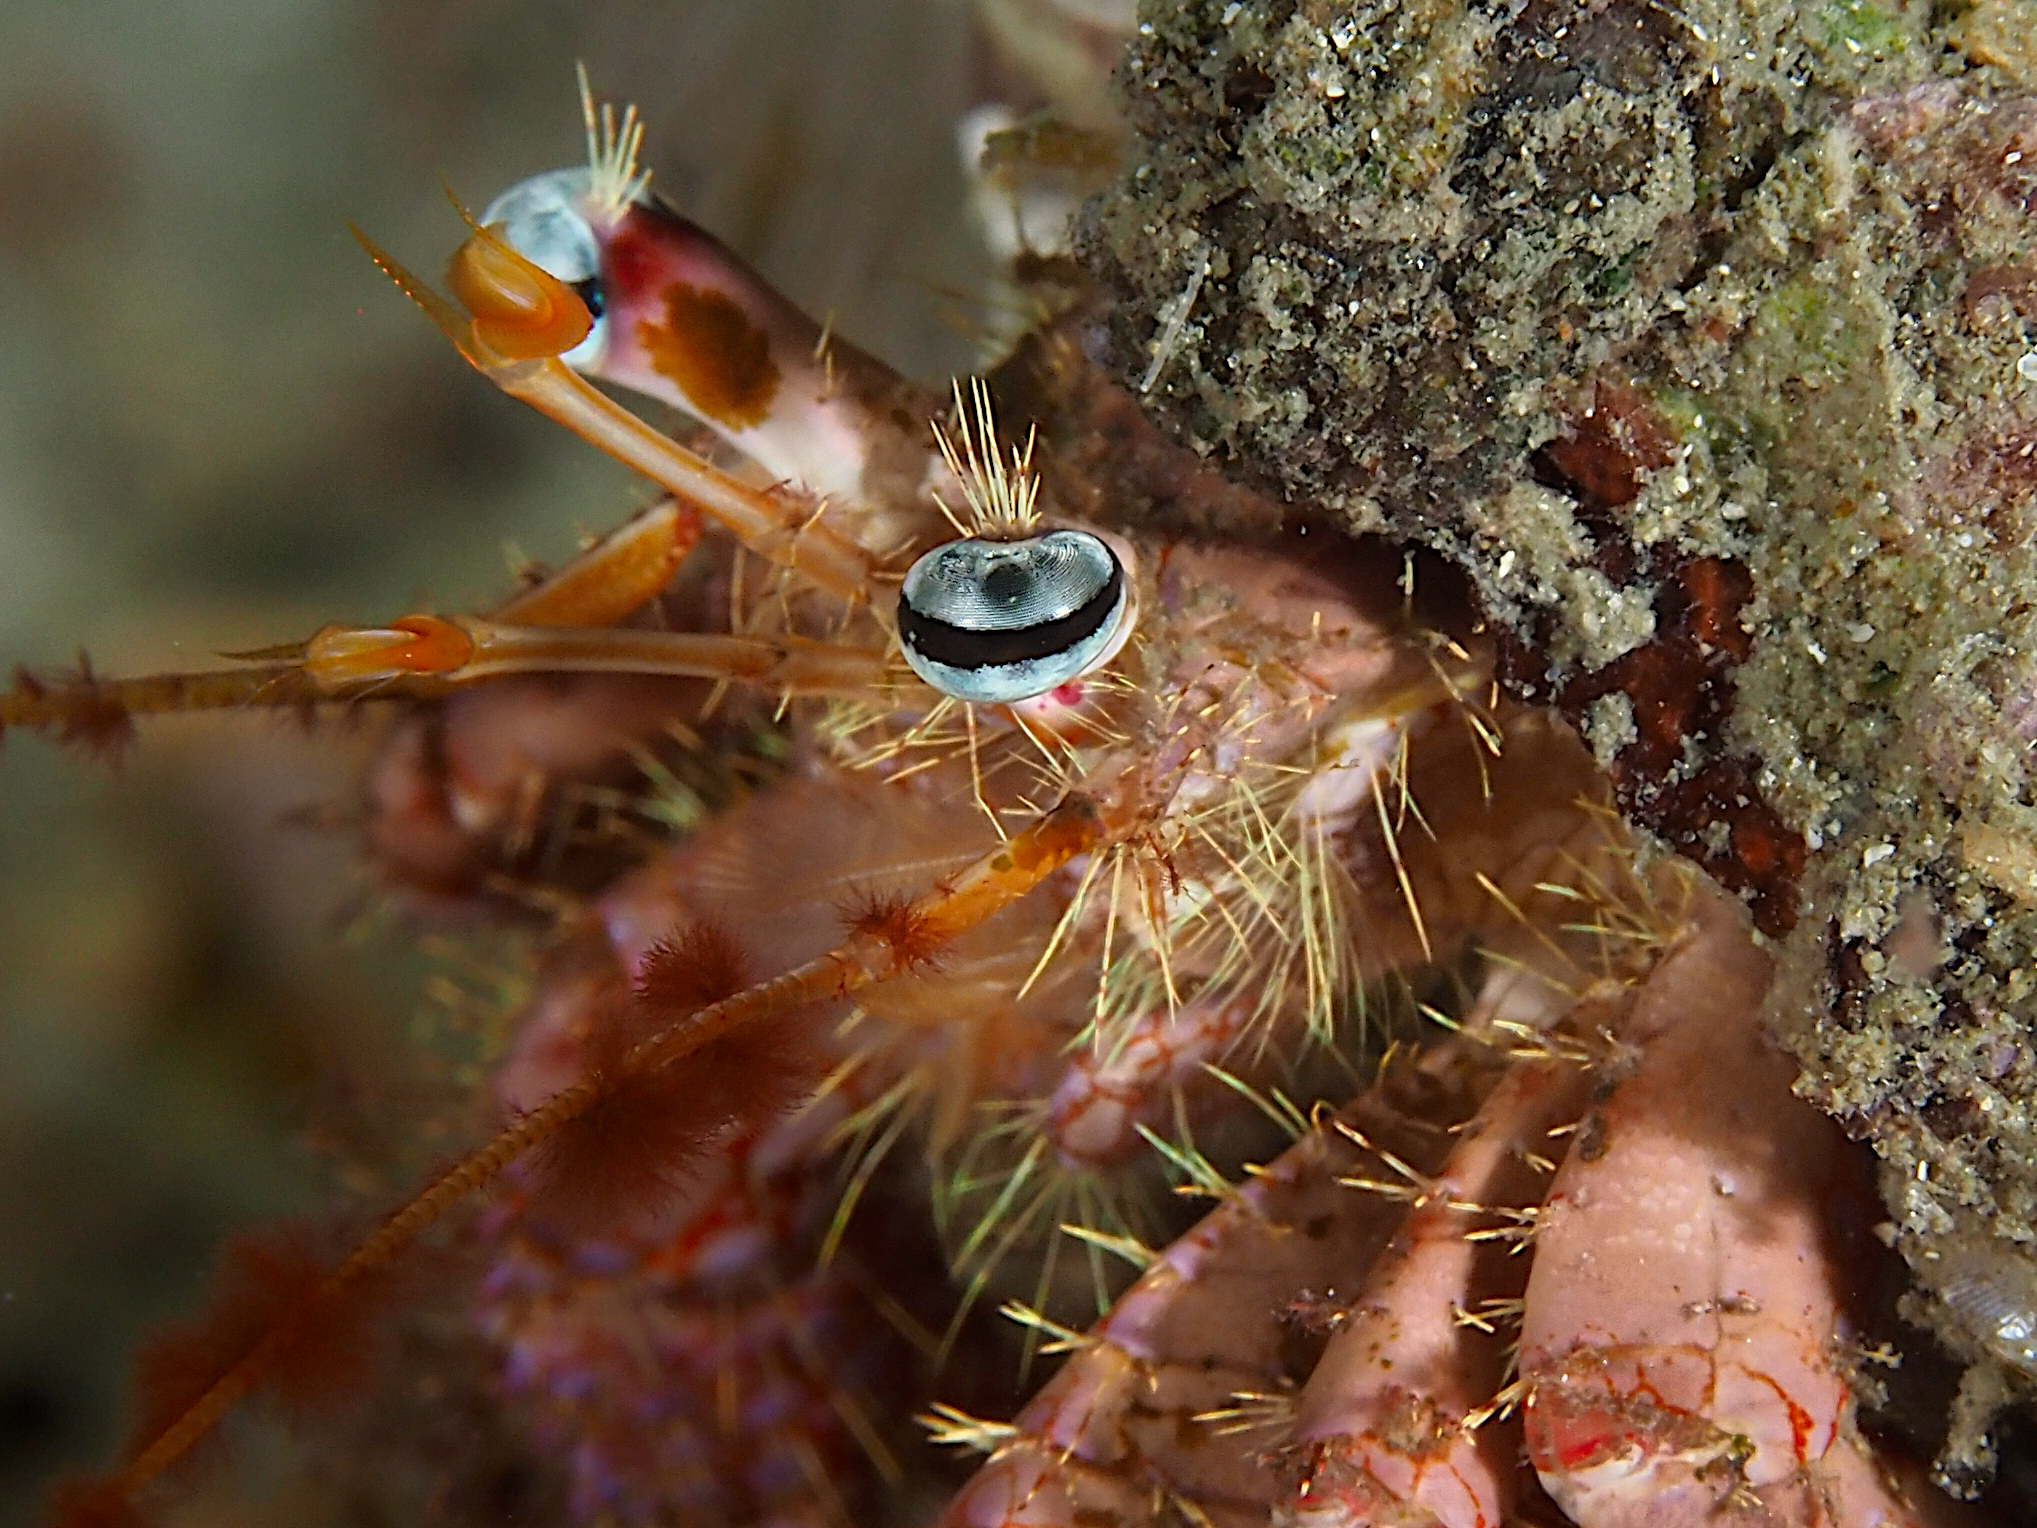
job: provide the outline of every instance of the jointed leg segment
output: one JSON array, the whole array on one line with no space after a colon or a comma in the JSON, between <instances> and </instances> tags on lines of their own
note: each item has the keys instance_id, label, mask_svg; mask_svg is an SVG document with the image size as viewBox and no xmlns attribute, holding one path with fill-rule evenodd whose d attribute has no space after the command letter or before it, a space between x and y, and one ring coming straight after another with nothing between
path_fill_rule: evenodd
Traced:
<instances>
[{"instance_id":1,"label":"jointed leg segment","mask_svg":"<svg viewBox=\"0 0 2037 1528\"><path fill-rule=\"evenodd\" d=\"M511 674L603 672L745 680L789 694L864 690L884 683L888 659L884 651L827 644L791 635L763 638L608 627L579 628L508 625L473 617L448 617L408 616L389 628L327 627L308 643L303 667L323 696L337 698L368 693L386 682L425 679L452 687Z\"/></svg>"},{"instance_id":2,"label":"jointed leg segment","mask_svg":"<svg viewBox=\"0 0 2037 1528\"><path fill-rule=\"evenodd\" d=\"M551 627L612 626L651 601L666 588L699 539L703 520L699 511L668 496L584 550L571 561L502 604L493 613L496 620L521 625Z\"/></svg>"},{"instance_id":3,"label":"jointed leg segment","mask_svg":"<svg viewBox=\"0 0 2037 1528\"><path fill-rule=\"evenodd\" d=\"M699 539L703 516L691 506L667 497L498 608L494 619L411 615L384 627L327 627L303 644L253 655L253 667L101 681L87 669L76 679L43 682L23 672L0 698L0 726L32 727L90 743L120 742L133 716L197 710L308 706L352 698L432 698L468 683L507 674L609 672L735 680L794 694L862 690L888 682L888 654L875 649L821 643L790 635L764 638L613 628L613 624L649 603L664 589Z\"/></svg>"}]
</instances>

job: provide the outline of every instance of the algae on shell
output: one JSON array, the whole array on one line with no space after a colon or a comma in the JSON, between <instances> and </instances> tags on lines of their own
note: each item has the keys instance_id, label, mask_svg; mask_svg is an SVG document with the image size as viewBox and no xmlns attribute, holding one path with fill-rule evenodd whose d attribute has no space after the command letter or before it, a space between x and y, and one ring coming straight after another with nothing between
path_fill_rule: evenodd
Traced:
<instances>
[{"instance_id":1,"label":"algae on shell","mask_svg":"<svg viewBox=\"0 0 2037 1528\"><path fill-rule=\"evenodd\" d=\"M1997 1267L2000 1288L2037 1283L2037 686L2037 200L2037 1L1482 0L1168 0L1148 4L1121 81L1136 137L1120 184L1090 207L1080 241L1087 264L1120 296L1109 330L1115 368L1168 427L1236 474L1349 525L1429 545L1467 570L1519 693L1555 702L1586 728L1633 815L1745 896L1783 958L1771 1023L1805 1066L1800 1088L1879 1152L1893 1236L1920 1277L1913 1304L1976 1369L1940 1471L1955 1488L1986 1473L1985 1415L2035 1377L1958 1292Z\"/></svg>"}]
</instances>

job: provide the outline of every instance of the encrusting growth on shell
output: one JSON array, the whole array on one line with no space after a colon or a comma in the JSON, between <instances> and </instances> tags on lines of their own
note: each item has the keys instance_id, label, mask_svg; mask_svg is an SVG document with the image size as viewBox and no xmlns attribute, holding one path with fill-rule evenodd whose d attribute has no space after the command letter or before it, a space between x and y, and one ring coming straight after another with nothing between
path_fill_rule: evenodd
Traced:
<instances>
[{"instance_id":1,"label":"encrusting growth on shell","mask_svg":"<svg viewBox=\"0 0 2037 1528\"><path fill-rule=\"evenodd\" d=\"M2029 745L2037 663L2036 563L2037 79L2026 0L1919 5L1748 0L1481 8L1424 0L1375 7L1185 0L1146 8L1123 77L1136 142L1118 186L1089 207L1077 250L1121 298L1111 312L1115 372L1172 431L1233 473L1440 553L1466 571L1501 643L1503 683L1585 725L1630 815L1744 897L1781 961L1769 1019L1805 1067L1798 1089L1878 1150L1896 1241L1928 1289L1936 1248L1975 1245L2026 1269L2037 1241L2037 1068L2029 958L2037 937ZM1942 1299L1917 1311L1974 1362L2000 1364L1984 1323ZM1194 312L1176 323L1176 298L1193 281Z\"/></svg>"}]
</instances>

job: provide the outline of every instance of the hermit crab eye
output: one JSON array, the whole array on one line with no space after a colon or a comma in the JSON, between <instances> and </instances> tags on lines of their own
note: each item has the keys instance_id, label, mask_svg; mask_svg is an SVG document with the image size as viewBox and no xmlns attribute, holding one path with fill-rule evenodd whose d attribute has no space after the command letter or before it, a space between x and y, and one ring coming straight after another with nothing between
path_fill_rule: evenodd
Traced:
<instances>
[{"instance_id":1,"label":"hermit crab eye","mask_svg":"<svg viewBox=\"0 0 2037 1528\"><path fill-rule=\"evenodd\" d=\"M583 167L544 173L518 183L489 204L479 220L484 226L498 227L503 239L515 252L576 290L595 322L585 338L559 357L569 366L583 370L595 364L601 355L607 331L599 242L582 208L592 189L592 173Z\"/></svg>"},{"instance_id":2,"label":"hermit crab eye","mask_svg":"<svg viewBox=\"0 0 2037 1528\"><path fill-rule=\"evenodd\" d=\"M1075 530L1059 530L1017 541L956 540L920 556L905 575L898 610L899 635L906 661L923 680L946 694L972 703L1005 703L1037 696L1098 666L1121 645L1128 616L1128 595L1123 569L1109 546L1097 536Z\"/></svg>"}]
</instances>

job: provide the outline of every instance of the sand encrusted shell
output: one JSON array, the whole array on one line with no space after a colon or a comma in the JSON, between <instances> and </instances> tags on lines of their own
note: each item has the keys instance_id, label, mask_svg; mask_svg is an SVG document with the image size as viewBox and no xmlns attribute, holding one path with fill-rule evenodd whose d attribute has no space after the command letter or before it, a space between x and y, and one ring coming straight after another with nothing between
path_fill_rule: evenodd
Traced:
<instances>
[{"instance_id":1,"label":"sand encrusted shell","mask_svg":"<svg viewBox=\"0 0 2037 1528\"><path fill-rule=\"evenodd\" d=\"M1138 137L1124 179L1090 210L1080 247L1122 298L1109 333L1120 373L1169 427L1236 472L1348 521L1430 545L1465 568L1499 634L1515 692L1556 703L1582 725L1634 816L1741 893L1783 957L1771 1021L1806 1065L1800 1089L1878 1149L1899 1244L1916 1263L1958 1222L2027 1273L2037 1230L2037 790L2028 763L2037 722L2037 206L2037 105L2031 0L1932 7L1867 0L1468 5L1453 0L1187 0L1149 6L1123 80ZM1991 1341L1980 1305L1946 1298L1931 1310L1968 1352Z\"/></svg>"}]
</instances>

